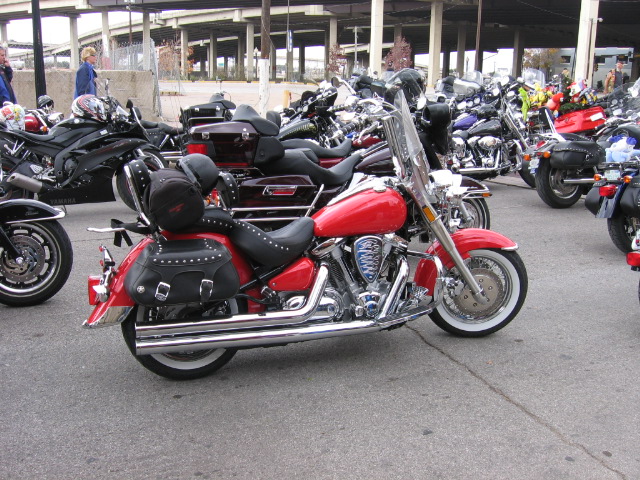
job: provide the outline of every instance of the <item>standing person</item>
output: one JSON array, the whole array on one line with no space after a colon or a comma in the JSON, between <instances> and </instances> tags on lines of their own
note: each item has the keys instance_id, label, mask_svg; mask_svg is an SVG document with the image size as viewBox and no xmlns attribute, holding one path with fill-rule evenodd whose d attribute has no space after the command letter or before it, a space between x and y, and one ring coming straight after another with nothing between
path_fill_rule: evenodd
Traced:
<instances>
[{"instance_id":1,"label":"standing person","mask_svg":"<svg viewBox=\"0 0 640 480\"><path fill-rule=\"evenodd\" d=\"M4 47L0 47L0 107L5 102L17 103L17 100L11 84L13 76L13 71L10 65L8 58L6 58L6 50Z\"/></svg>"},{"instance_id":2,"label":"standing person","mask_svg":"<svg viewBox=\"0 0 640 480\"><path fill-rule=\"evenodd\" d=\"M607 75L605 82L605 93L609 93L615 89L623 84L623 74L622 70L624 65L620 60L616 65L616 68L610 71Z\"/></svg>"},{"instance_id":3,"label":"standing person","mask_svg":"<svg viewBox=\"0 0 640 480\"><path fill-rule=\"evenodd\" d=\"M96 95L96 86L95 79L97 78L97 74L94 69L94 66L97 60L96 51L93 47L85 47L81 53L81 58L83 62L76 74L76 79L74 95L74 99L82 95L90 94L92 95Z\"/></svg>"}]
</instances>

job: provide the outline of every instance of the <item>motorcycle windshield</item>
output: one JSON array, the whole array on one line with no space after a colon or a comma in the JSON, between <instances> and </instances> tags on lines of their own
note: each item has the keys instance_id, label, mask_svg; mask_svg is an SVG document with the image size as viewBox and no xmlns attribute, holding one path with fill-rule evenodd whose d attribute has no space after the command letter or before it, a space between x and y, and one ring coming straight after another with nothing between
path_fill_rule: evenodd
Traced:
<instances>
[{"instance_id":1,"label":"motorcycle windshield","mask_svg":"<svg viewBox=\"0 0 640 480\"><path fill-rule=\"evenodd\" d=\"M406 99L411 105L415 105L423 92L424 79L422 73L413 69L406 68L399 71L389 78L386 84L385 100L392 104L397 92L402 91Z\"/></svg>"},{"instance_id":2,"label":"motorcycle windshield","mask_svg":"<svg viewBox=\"0 0 640 480\"><path fill-rule=\"evenodd\" d=\"M483 84L483 76L481 72L476 70L472 70L474 71L469 71L464 73L461 78L463 80L477 84L479 86Z\"/></svg>"},{"instance_id":3,"label":"motorcycle windshield","mask_svg":"<svg viewBox=\"0 0 640 480\"><path fill-rule=\"evenodd\" d=\"M534 85L538 84L541 88L546 86L546 76L542 71L537 69L528 68L523 70L522 74L523 82L529 85Z\"/></svg>"},{"instance_id":4,"label":"motorcycle windshield","mask_svg":"<svg viewBox=\"0 0 640 480\"><path fill-rule=\"evenodd\" d=\"M640 79L633 84L628 83L616 88L608 97L608 105L614 116L631 117L640 113Z\"/></svg>"},{"instance_id":5,"label":"motorcycle windshield","mask_svg":"<svg viewBox=\"0 0 640 480\"><path fill-rule=\"evenodd\" d=\"M429 165L417 132L409 107L402 91L396 91L393 101L395 108L391 115L382 122L392 154L393 161L396 168L396 175L419 206L424 207L431 201L428 196L429 174Z\"/></svg>"}]
</instances>

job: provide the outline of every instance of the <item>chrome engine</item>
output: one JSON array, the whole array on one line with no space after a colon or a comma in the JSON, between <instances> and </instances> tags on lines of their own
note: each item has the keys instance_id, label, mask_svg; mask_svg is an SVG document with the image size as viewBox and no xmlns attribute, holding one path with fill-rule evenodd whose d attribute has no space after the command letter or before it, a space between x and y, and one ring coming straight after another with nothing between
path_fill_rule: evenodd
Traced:
<instances>
[{"instance_id":1,"label":"chrome engine","mask_svg":"<svg viewBox=\"0 0 640 480\"><path fill-rule=\"evenodd\" d=\"M490 170L497 170L501 168L502 152L503 141L500 138L492 136L475 136L465 140L454 135L453 140L453 157L454 170L458 170L461 173L471 173Z\"/></svg>"}]
</instances>

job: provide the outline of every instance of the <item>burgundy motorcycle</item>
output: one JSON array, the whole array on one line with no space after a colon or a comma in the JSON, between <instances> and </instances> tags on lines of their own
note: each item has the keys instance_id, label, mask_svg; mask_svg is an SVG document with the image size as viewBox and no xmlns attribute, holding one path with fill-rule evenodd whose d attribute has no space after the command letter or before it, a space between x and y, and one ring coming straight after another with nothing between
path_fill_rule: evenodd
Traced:
<instances>
[{"instance_id":1,"label":"burgundy motorcycle","mask_svg":"<svg viewBox=\"0 0 640 480\"><path fill-rule=\"evenodd\" d=\"M233 176L221 174L211 162L200 162L198 156L187 156L180 162L183 172L167 169L149 174L140 160L126 166L130 186L137 195L138 221L134 224L113 224L110 229L120 241L128 230L146 235L117 266L106 248L101 245L103 274L89 278L89 302L96 307L83 326L91 328L121 324L124 339L135 358L146 368L159 375L175 379L194 379L218 370L232 358L237 350L392 329L428 314L440 328L459 336L482 337L503 328L516 316L525 301L528 285L526 268L516 251L517 244L503 235L484 229L463 229L451 235L432 205L435 187L429 175L429 167L404 98L400 92L395 107L383 121L397 171L397 177L374 178L342 193L313 216L299 218L281 229L268 233L247 222L235 220L223 208L204 208L200 195L214 187L232 203L234 192ZM433 239L425 253L408 249L410 238L425 233ZM412 257L420 260L413 276L408 259Z\"/></svg>"}]
</instances>

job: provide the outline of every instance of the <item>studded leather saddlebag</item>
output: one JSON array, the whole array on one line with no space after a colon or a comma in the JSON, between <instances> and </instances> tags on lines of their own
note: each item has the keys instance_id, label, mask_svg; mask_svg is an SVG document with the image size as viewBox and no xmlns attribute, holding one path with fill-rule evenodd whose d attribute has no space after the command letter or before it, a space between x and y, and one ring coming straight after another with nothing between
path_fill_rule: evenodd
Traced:
<instances>
[{"instance_id":1,"label":"studded leather saddlebag","mask_svg":"<svg viewBox=\"0 0 640 480\"><path fill-rule=\"evenodd\" d=\"M239 276L231 260L231 252L222 244L212 239L190 239L188 240L173 240L160 243L155 242L146 246L128 272L125 279L125 288L130 297L138 304L151 307L192 303L204 303L231 298L239 291Z\"/></svg>"},{"instance_id":2,"label":"studded leather saddlebag","mask_svg":"<svg viewBox=\"0 0 640 480\"><path fill-rule=\"evenodd\" d=\"M592 141L569 141L565 142L560 142L555 145L551 153L550 162L551 167L562 169L578 169L592 167L597 165L605 160L605 150L599 145Z\"/></svg>"}]
</instances>

